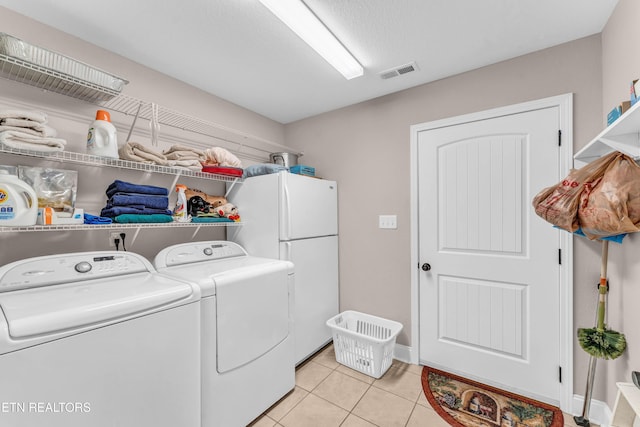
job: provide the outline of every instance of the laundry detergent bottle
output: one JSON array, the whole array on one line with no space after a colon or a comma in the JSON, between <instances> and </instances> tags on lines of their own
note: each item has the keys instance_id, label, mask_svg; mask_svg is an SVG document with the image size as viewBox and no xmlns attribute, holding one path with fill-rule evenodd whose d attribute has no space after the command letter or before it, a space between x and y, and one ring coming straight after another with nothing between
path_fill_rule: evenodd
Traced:
<instances>
[{"instance_id":1,"label":"laundry detergent bottle","mask_svg":"<svg viewBox=\"0 0 640 427\"><path fill-rule=\"evenodd\" d=\"M11 175L8 171L0 169L0 227L7 226L31 226L36 224L38 209L37 197L34 189L15 175Z\"/></svg>"},{"instance_id":2,"label":"laundry detergent bottle","mask_svg":"<svg viewBox=\"0 0 640 427\"><path fill-rule=\"evenodd\" d=\"M119 158L117 140L117 132L115 126L111 123L109 112L102 110L98 110L96 114L96 119L89 129L88 133L86 150L88 154L99 156L115 158Z\"/></svg>"}]
</instances>

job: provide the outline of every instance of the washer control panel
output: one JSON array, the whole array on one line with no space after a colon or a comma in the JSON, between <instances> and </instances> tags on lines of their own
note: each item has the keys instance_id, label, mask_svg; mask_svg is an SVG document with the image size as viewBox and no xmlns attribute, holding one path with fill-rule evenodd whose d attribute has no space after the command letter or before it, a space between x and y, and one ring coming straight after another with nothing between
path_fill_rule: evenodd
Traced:
<instances>
[{"instance_id":1,"label":"washer control panel","mask_svg":"<svg viewBox=\"0 0 640 427\"><path fill-rule=\"evenodd\" d=\"M159 253L156 259L156 266L173 266L192 263L243 256L247 256L247 252L240 246L234 242L222 241L211 241L207 242L181 244L167 248Z\"/></svg>"},{"instance_id":2,"label":"washer control panel","mask_svg":"<svg viewBox=\"0 0 640 427\"><path fill-rule=\"evenodd\" d=\"M105 277L109 277L135 273L153 271L152 267L140 255L123 252L92 252L86 253L48 256L28 259L8 264L0 269L0 292L5 292L36 287L62 284Z\"/></svg>"}]
</instances>

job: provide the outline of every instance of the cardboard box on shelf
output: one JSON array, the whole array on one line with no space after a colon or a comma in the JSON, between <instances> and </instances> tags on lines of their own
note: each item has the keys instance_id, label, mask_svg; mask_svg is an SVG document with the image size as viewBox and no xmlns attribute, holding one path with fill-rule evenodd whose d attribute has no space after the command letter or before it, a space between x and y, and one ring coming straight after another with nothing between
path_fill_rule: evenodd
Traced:
<instances>
[{"instance_id":1,"label":"cardboard box on shelf","mask_svg":"<svg viewBox=\"0 0 640 427\"><path fill-rule=\"evenodd\" d=\"M84 224L84 210L76 207L71 215L67 214L65 215L60 212L56 212L53 208L46 207L44 208L39 208L37 216L37 224L42 225L61 225Z\"/></svg>"}]
</instances>

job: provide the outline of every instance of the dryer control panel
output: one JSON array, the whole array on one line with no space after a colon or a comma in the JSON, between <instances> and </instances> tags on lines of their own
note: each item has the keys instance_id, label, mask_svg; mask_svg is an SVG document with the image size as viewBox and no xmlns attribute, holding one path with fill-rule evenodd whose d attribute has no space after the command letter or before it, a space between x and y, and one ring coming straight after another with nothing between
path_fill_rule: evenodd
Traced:
<instances>
[{"instance_id":1,"label":"dryer control panel","mask_svg":"<svg viewBox=\"0 0 640 427\"><path fill-rule=\"evenodd\" d=\"M247 252L239 245L233 242L223 241L209 241L207 242L197 242L181 244L168 248L160 252L156 258L155 263L157 268L207 261L243 256L248 256Z\"/></svg>"},{"instance_id":2,"label":"dryer control panel","mask_svg":"<svg viewBox=\"0 0 640 427\"><path fill-rule=\"evenodd\" d=\"M136 273L154 271L153 267L145 259L139 255L131 253L115 252L91 252L31 258L8 264L0 268L0 292L5 292L44 286L56 285L86 280L103 278Z\"/></svg>"}]
</instances>

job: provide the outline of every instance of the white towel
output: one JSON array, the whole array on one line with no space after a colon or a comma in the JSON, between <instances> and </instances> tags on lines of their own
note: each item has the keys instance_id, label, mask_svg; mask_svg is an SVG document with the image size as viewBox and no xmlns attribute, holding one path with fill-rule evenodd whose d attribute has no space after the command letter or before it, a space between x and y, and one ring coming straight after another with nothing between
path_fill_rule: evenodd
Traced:
<instances>
[{"instance_id":1,"label":"white towel","mask_svg":"<svg viewBox=\"0 0 640 427\"><path fill-rule=\"evenodd\" d=\"M172 160L192 160L203 161L207 158L204 155L200 156L190 151L174 151L169 153L163 152L167 159Z\"/></svg>"},{"instance_id":2,"label":"white towel","mask_svg":"<svg viewBox=\"0 0 640 427\"><path fill-rule=\"evenodd\" d=\"M41 133L41 135L47 137L56 137L57 135L56 130L45 124L38 122L30 120L24 119L20 119L9 118L5 119L0 119L0 125L2 126L23 128L24 129L31 129Z\"/></svg>"},{"instance_id":3,"label":"white towel","mask_svg":"<svg viewBox=\"0 0 640 427\"><path fill-rule=\"evenodd\" d=\"M42 125L38 128L32 127L27 127L13 126L5 123L0 125L0 132L9 130L22 132L37 136L44 137L56 137L57 135L56 130L46 125Z\"/></svg>"},{"instance_id":4,"label":"white towel","mask_svg":"<svg viewBox=\"0 0 640 427\"><path fill-rule=\"evenodd\" d=\"M66 144L66 140L58 138L42 137L35 136L24 132L9 130L0 132L0 142L6 146L11 148L42 152L52 152L63 151Z\"/></svg>"},{"instance_id":5,"label":"white towel","mask_svg":"<svg viewBox=\"0 0 640 427\"><path fill-rule=\"evenodd\" d=\"M118 151L120 159L129 160L147 163L154 163L160 165L169 165L169 163L164 155L149 148L139 143L130 141L123 145Z\"/></svg>"},{"instance_id":6,"label":"white towel","mask_svg":"<svg viewBox=\"0 0 640 427\"><path fill-rule=\"evenodd\" d=\"M190 147L178 145L172 145L168 150L164 150L163 154L169 159L179 160L184 158L205 160L205 153L201 150Z\"/></svg>"},{"instance_id":7,"label":"white towel","mask_svg":"<svg viewBox=\"0 0 640 427\"><path fill-rule=\"evenodd\" d=\"M242 168L242 163L237 157L227 150L221 147L212 147L205 151L206 158L205 164L209 165L218 166L225 166Z\"/></svg>"},{"instance_id":8,"label":"white towel","mask_svg":"<svg viewBox=\"0 0 640 427\"><path fill-rule=\"evenodd\" d=\"M169 160L169 163L173 166L180 167L184 167L194 171L201 171L202 169L202 165L200 161L201 160L190 160L186 159L188 160Z\"/></svg>"},{"instance_id":9,"label":"white towel","mask_svg":"<svg viewBox=\"0 0 640 427\"><path fill-rule=\"evenodd\" d=\"M47 123L47 116L45 113L36 111L16 110L0 110L0 123L5 119L24 119L34 121L43 124Z\"/></svg>"}]
</instances>

